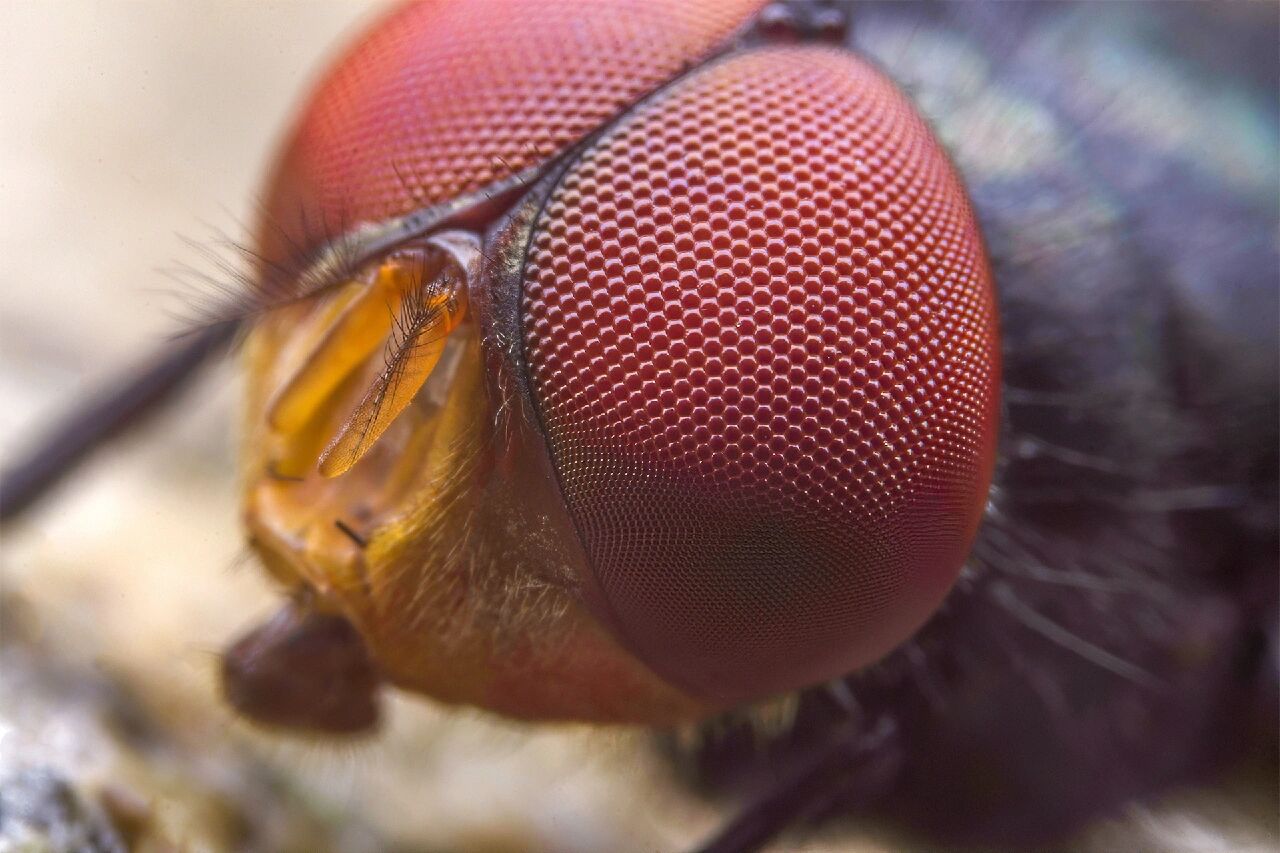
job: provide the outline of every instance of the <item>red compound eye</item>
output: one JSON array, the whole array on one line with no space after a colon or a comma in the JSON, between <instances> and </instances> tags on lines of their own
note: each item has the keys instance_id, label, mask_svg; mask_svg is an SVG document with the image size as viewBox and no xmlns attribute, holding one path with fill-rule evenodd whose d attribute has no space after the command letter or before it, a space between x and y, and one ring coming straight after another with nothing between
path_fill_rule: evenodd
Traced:
<instances>
[{"instance_id":1,"label":"red compound eye","mask_svg":"<svg viewBox=\"0 0 1280 853\"><path fill-rule=\"evenodd\" d=\"M443 0L404 5L378 24L343 57L316 90L286 146L269 194L270 225L263 237L268 256L297 253L360 223L380 221L413 209L445 203L548 161L636 100L709 53L741 27L765 0L520 0Z\"/></svg>"},{"instance_id":2,"label":"red compound eye","mask_svg":"<svg viewBox=\"0 0 1280 853\"><path fill-rule=\"evenodd\" d=\"M524 273L523 332L533 391L565 500L588 557L590 602L628 647L662 675L700 694L729 700L763 694L833 677L875 660L910 635L937 607L961 567L985 504L997 431L999 364L997 314L983 245L962 185L925 124L893 83L844 51L797 47L757 50L712 64L640 105L567 171L540 216Z\"/></svg>"}]
</instances>

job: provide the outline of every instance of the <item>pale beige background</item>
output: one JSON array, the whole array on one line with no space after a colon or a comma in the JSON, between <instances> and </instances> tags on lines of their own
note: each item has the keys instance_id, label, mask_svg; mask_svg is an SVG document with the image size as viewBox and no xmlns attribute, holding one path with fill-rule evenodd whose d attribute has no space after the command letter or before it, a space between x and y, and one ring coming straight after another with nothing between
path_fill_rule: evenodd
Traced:
<instances>
[{"instance_id":1,"label":"pale beige background","mask_svg":"<svg viewBox=\"0 0 1280 853\"><path fill-rule=\"evenodd\" d=\"M236 219L247 215L268 154L294 101L336 40L370 15L368 6L347 2L241 2L198 0L135 2L5 1L0 7L0 285L3 289L2 343L6 382L14 381L12 368L41 365L49 371L34 403L0 412L0 448L9 452L17 434L95 380L109 374L173 328L165 311L174 304L155 291L171 286L155 270L185 253L175 235L206 236L204 223L234 231Z\"/></svg>"},{"instance_id":2,"label":"pale beige background","mask_svg":"<svg viewBox=\"0 0 1280 853\"><path fill-rule=\"evenodd\" d=\"M289 792L283 801L327 821L324 844L339 849L669 850L683 847L718 823L716 810L680 793L640 736L547 727L530 729L408 701L397 701L387 735L362 747L285 743L252 734L222 711L213 688L215 654L227 639L272 610L272 593L251 565L241 565L231 464L235 375L226 365L210 374L174 411L102 454L34 513L4 532L0 576L6 601L18 601L40 653L22 666L56 666L127 689L177 744L170 767L131 768L101 736L83 733L83 711L62 700L35 701L10 656L0 686L0 769L25 760L47 761L95 782L121 780L160 814L164 830L191 850L227 849L225 836L201 827L211 819L180 790L235 782L260 770ZM53 416L173 332L174 286L156 268L195 259L176 236L207 237L212 226L236 233L251 211L256 184L293 103L342 35L370 17L370 8L341 2L232 2L228 0L0 2L0 460L7 460ZM1185 799L1159 811L1136 810L1126 827L1105 826L1093 835L1096 849L1218 849L1264 843L1237 814L1248 802L1213 794L1197 799L1188 818ZM876 842L843 838L811 840L810 849L887 849Z\"/></svg>"}]
</instances>

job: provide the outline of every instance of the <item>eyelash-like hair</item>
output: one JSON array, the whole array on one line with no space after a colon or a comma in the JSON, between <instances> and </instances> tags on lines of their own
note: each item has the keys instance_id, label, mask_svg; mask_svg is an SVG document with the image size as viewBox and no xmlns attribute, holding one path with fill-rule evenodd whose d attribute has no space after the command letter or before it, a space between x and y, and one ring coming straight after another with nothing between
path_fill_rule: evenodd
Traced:
<instances>
[{"instance_id":1,"label":"eyelash-like hair","mask_svg":"<svg viewBox=\"0 0 1280 853\"><path fill-rule=\"evenodd\" d=\"M261 224L258 230L281 248L282 258L270 257L250 242L235 239L216 227L207 239L182 238L194 260L160 271L177 284L182 308L176 316L184 330L193 331L225 323L243 324L280 307L318 296L357 277L361 272L416 239L461 221L466 228L480 221L492 221L518 200L535 180L571 154L571 149L518 173L501 157L495 158L508 172L479 189L442 203L414 209L380 223L360 223L340 213L335 219L310 216L303 205L293 218L298 228L292 231L259 200L256 211ZM417 187L423 182L411 166L392 164L397 178L407 197L419 198ZM249 235L253 230L238 222L239 230Z\"/></svg>"},{"instance_id":2,"label":"eyelash-like hair","mask_svg":"<svg viewBox=\"0 0 1280 853\"><path fill-rule=\"evenodd\" d=\"M363 250L362 232L336 223L317 222L301 209L297 218L302 232L294 236L259 203L258 208L266 229L285 247L285 256L278 259L268 257L245 240L235 238L220 228L210 228L211 234L203 239L179 235L193 261L180 261L160 272L177 286L177 298L181 306L174 316L183 332L192 332L211 326L227 323L243 324L283 306L316 296L352 279L372 261ZM239 223L241 231L250 230Z\"/></svg>"}]
</instances>

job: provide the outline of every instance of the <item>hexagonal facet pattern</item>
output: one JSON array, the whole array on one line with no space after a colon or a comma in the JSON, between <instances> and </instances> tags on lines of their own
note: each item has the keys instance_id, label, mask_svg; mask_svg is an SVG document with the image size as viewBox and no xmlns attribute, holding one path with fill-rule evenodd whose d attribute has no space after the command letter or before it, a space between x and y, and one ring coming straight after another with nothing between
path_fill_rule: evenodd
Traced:
<instances>
[{"instance_id":1,"label":"hexagonal facet pattern","mask_svg":"<svg viewBox=\"0 0 1280 853\"><path fill-rule=\"evenodd\" d=\"M904 639L936 608L962 564L985 502L994 453L999 379L997 315L982 243L962 185L926 125L892 83L849 53L810 46L756 50L715 63L648 100L575 163L555 190L538 223L526 265L523 326L532 385L563 492L594 572L587 589L597 611L630 648L666 677L704 695L735 700L829 678L874 660Z\"/></svg>"},{"instance_id":2,"label":"hexagonal facet pattern","mask_svg":"<svg viewBox=\"0 0 1280 853\"><path fill-rule=\"evenodd\" d=\"M264 240L283 228L290 242L304 248L359 223L379 220L449 200L547 160L704 55L743 24L764 0L521 0L434 0L405 5L374 26L338 63L316 89L285 148L268 201L270 219Z\"/></svg>"}]
</instances>

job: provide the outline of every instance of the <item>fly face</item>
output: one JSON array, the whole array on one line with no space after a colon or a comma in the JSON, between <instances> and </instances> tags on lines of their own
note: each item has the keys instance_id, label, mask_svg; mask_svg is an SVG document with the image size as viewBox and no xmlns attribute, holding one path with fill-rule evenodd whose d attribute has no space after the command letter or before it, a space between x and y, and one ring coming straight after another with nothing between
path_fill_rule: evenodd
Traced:
<instances>
[{"instance_id":1,"label":"fly face","mask_svg":"<svg viewBox=\"0 0 1280 853\"><path fill-rule=\"evenodd\" d=\"M288 725L290 703L271 685L281 654L297 661L287 691L332 698L334 683L351 685L352 711L296 719L298 726L345 732L362 727L375 680L520 717L661 723L700 718L716 710L835 677L881 658L928 619L955 580L983 512L995 454L1000 360L995 300L982 241L962 183L911 102L867 62L836 46L774 42L749 26L756 3L603 3L587 10L547 0L514 16L480 2L405 6L374 28L336 67L305 108L275 172L256 254L263 260L244 357L249 378L243 468L250 541L293 600L283 621L246 639L226 661L227 696L248 716Z\"/></svg>"}]
</instances>

